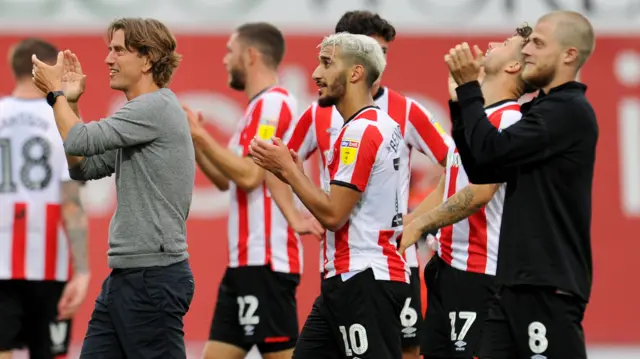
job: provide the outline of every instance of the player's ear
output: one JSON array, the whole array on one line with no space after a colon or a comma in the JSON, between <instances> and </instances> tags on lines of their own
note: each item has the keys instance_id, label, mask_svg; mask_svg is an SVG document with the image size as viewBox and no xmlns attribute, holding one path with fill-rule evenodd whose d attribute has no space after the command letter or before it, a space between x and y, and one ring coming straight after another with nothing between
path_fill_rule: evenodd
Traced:
<instances>
[{"instance_id":1,"label":"player's ear","mask_svg":"<svg viewBox=\"0 0 640 359\"><path fill-rule=\"evenodd\" d=\"M574 47L569 47L571 48L566 49L563 56L563 63L566 64L571 64L578 60L579 50Z\"/></svg>"},{"instance_id":2,"label":"player's ear","mask_svg":"<svg viewBox=\"0 0 640 359\"><path fill-rule=\"evenodd\" d=\"M522 64L518 61L513 61L509 63L508 63L505 69L506 72L510 74L514 74L520 72L520 71L522 68Z\"/></svg>"},{"instance_id":3,"label":"player's ear","mask_svg":"<svg viewBox=\"0 0 640 359\"><path fill-rule=\"evenodd\" d=\"M151 61L149 57L145 55L146 56L143 56L144 61L143 66L143 72L147 73L151 71L152 65Z\"/></svg>"},{"instance_id":4,"label":"player's ear","mask_svg":"<svg viewBox=\"0 0 640 359\"><path fill-rule=\"evenodd\" d=\"M245 60L247 65L252 65L257 62L258 58L260 55L257 50L253 47L247 47L244 53L246 60Z\"/></svg>"},{"instance_id":5,"label":"player's ear","mask_svg":"<svg viewBox=\"0 0 640 359\"><path fill-rule=\"evenodd\" d=\"M365 74L363 65L354 65L352 68L350 81L351 83L355 83L359 81L364 78Z\"/></svg>"}]
</instances>

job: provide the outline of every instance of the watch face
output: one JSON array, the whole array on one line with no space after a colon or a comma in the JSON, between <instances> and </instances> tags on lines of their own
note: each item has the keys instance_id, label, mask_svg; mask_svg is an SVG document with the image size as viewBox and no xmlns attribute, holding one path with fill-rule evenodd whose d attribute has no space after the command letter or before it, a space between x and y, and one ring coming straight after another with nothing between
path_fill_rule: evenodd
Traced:
<instances>
[{"instance_id":1,"label":"watch face","mask_svg":"<svg viewBox=\"0 0 640 359\"><path fill-rule=\"evenodd\" d=\"M53 105L55 102L55 96L53 92L49 92L47 95L47 100L48 104Z\"/></svg>"},{"instance_id":2,"label":"watch face","mask_svg":"<svg viewBox=\"0 0 640 359\"><path fill-rule=\"evenodd\" d=\"M55 103L58 96L64 95L65 94L61 91L52 91L47 94L47 101L49 105L53 106Z\"/></svg>"}]
</instances>

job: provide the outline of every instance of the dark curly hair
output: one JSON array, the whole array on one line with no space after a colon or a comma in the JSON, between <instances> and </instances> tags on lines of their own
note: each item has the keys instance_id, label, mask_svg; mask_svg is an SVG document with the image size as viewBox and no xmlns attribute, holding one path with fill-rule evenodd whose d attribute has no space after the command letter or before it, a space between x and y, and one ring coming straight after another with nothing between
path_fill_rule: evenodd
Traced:
<instances>
[{"instance_id":1,"label":"dark curly hair","mask_svg":"<svg viewBox=\"0 0 640 359\"><path fill-rule=\"evenodd\" d=\"M342 16L335 27L335 33L346 32L353 34L372 36L378 36L389 42L394 41L396 34L396 30L390 23L376 14L369 11L349 11Z\"/></svg>"},{"instance_id":2,"label":"dark curly hair","mask_svg":"<svg viewBox=\"0 0 640 359\"><path fill-rule=\"evenodd\" d=\"M527 42L529 39L529 37L533 31L532 27L530 27L526 22L521 25L522 26L517 27L515 31L514 36L519 36L526 40Z\"/></svg>"}]
</instances>

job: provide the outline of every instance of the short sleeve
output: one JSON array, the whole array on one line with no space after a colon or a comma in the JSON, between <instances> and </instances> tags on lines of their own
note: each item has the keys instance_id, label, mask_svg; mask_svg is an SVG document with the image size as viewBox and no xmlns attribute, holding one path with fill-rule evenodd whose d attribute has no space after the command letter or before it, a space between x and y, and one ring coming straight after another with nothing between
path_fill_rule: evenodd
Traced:
<instances>
[{"instance_id":1,"label":"short sleeve","mask_svg":"<svg viewBox=\"0 0 640 359\"><path fill-rule=\"evenodd\" d=\"M314 129L314 105L308 107L295 123L291 126L284 136L283 139L288 148L297 152L300 157L305 160L313 154L318 147Z\"/></svg>"},{"instance_id":2,"label":"short sleeve","mask_svg":"<svg viewBox=\"0 0 640 359\"><path fill-rule=\"evenodd\" d=\"M348 187L361 192L365 192L370 175L375 165L379 150L383 141L383 136L377 127L373 125L365 126L352 126L346 129L343 136L335 143L333 157L329 168L332 185L339 185Z\"/></svg>"},{"instance_id":3,"label":"short sleeve","mask_svg":"<svg viewBox=\"0 0 640 359\"><path fill-rule=\"evenodd\" d=\"M522 118L522 114L519 109L519 105L518 104L517 109L513 109L514 106L509 106L502 110L495 111L488 116L489 122L500 131L509 127L517 122Z\"/></svg>"},{"instance_id":4,"label":"short sleeve","mask_svg":"<svg viewBox=\"0 0 640 359\"><path fill-rule=\"evenodd\" d=\"M264 94L255 105L251 113L251 120L248 126L244 129L242 137L243 155L248 155L250 142L255 137L269 142L274 136L282 139L292 122L293 114L293 101L291 97L277 92Z\"/></svg>"},{"instance_id":5,"label":"short sleeve","mask_svg":"<svg viewBox=\"0 0 640 359\"><path fill-rule=\"evenodd\" d=\"M433 118L432 114L425 109L415 101L411 100L405 132L405 142L411 147L416 149L427 156L435 163L444 163L448 153L449 146L453 145L453 140L445 132L439 123Z\"/></svg>"}]
</instances>

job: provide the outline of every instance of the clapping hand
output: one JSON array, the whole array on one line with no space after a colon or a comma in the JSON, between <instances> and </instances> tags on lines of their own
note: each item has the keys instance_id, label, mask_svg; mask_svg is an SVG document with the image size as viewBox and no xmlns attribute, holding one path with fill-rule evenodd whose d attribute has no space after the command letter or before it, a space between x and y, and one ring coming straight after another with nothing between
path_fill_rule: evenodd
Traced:
<instances>
[{"instance_id":1,"label":"clapping hand","mask_svg":"<svg viewBox=\"0 0 640 359\"><path fill-rule=\"evenodd\" d=\"M64 71L62 79L62 91L64 92L65 96L69 102L77 102L85 90L86 75L83 74L81 65L76 55L69 50L64 50L64 59L63 63L64 67Z\"/></svg>"},{"instance_id":2,"label":"clapping hand","mask_svg":"<svg viewBox=\"0 0 640 359\"><path fill-rule=\"evenodd\" d=\"M38 88L45 93L53 91L58 91L62 89L62 85L64 74L64 54L62 51L58 53L56 64L52 65L49 65L39 60L35 54L32 55L32 61L33 65L32 76L33 81Z\"/></svg>"},{"instance_id":3,"label":"clapping hand","mask_svg":"<svg viewBox=\"0 0 640 359\"><path fill-rule=\"evenodd\" d=\"M254 162L261 167L271 172L282 181L287 183L284 177L284 174L295 166L300 170L301 165L301 161L295 152L288 149L281 139L274 137L273 139L273 144L262 140L258 138L254 138L250 145L249 153L252 157Z\"/></svg>"},{"instance_id":4,"label":"clapping hand","mask_svg":"<svg viewBox=\"0 0 640 359\"><path fill-rule=\"evenodd\" d=\"M449 53L445 57L445 61L448 65L451 76L457 85L462 85L470 82L482 80L484 55L478 46L474 46L475 56L472 52L467 42L458 45L454 48L450 49Z\"/></svg>"},{"instance_id":5,"label":"clapping hand","mask_svg":"<svg viewBox=\"0 0 640 359\"><path fill-rule=\"evenodd\" d=\"M201 111L195 112L190 108L186 105L183 104L182 107L186 114L189 124L192 136L193 137L206 131L204 127L204 116Z\"/></svg>"}]
</instances>

